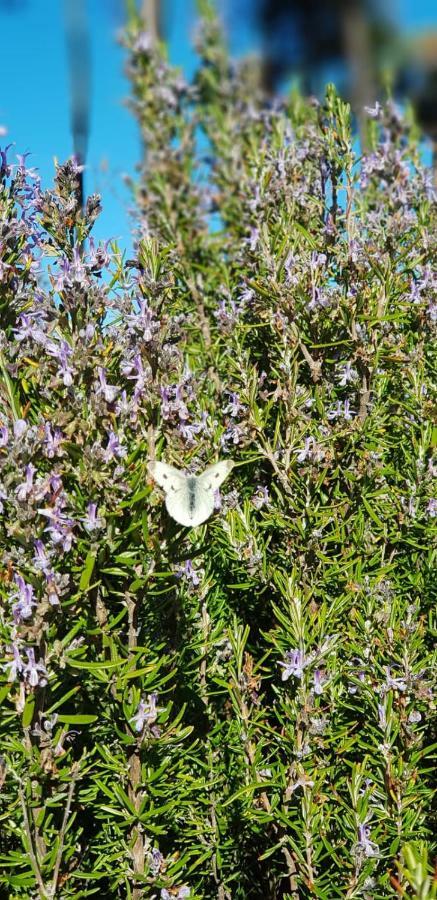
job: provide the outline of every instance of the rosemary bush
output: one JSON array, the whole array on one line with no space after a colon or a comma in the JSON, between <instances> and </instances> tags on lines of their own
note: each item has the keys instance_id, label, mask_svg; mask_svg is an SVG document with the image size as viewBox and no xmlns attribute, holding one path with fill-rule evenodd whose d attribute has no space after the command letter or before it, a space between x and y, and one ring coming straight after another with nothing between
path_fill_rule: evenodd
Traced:
<instances>
[{"instance_id":1,"label":"rosemary bush","mask_svg":"<svg viewBox=\"0 0 437 900\"><path fill-rule=\"evenodd\" d=\"M432 752L431 535L437 504L432 497L431 388L435 214L430 175L421 165L416 127L391 104L370 110L363 156L353 136L349 109L329 86L324 104L293 98L266 104L248 67L230 64L216 21L206 8L198 43L200 62L193 84L187 85L133 21L127 36L133 103L147 151L134 191L140 220L135 259L126 259L115 244L95 245L90 234L100 206L94 195L79 209L78 166L71 160L56 169L54 188L45 192L24 158L0 152L0 399L1 781L0 885L4 897L236 898L435 897L429 861ZM155 456L194 473L218 458L236 461L213 518L197 529L182 529L169 518L145 466Z\"/></svg>"}]
</instances>

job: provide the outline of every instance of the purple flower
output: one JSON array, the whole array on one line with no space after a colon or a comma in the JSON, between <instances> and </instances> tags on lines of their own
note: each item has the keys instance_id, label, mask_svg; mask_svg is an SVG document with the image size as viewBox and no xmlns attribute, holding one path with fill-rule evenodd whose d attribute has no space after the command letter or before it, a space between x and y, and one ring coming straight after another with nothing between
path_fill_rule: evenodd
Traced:
<instances>
[{"instance_id":1,"label":"purple flower","mask_svg":"<svg viewBox=\"0 0 437 900\"><path fill-rule=\"evenodd\" d=\"M9 439L9 432L7 426L1 426L0 429L0 448L2 447L6 447L8 443Z\"/></svg>"},{"instance_id":2,"label":"purple flower","mask_svg":"<svg viewBox=\"0 0 437 900\"><path fill-rule=\"evenodd\" d=\"M13 599L18 598L12 607L13 616L16 623L19 624L24 620L30 618L32 614L32 607L37 605L35 600L33 599L34 593L32 585L25 582L21 575L15 574L14 579L17 587Z\"/></svg>"},{"instance_id":3,"label":"purple flower","mask_svg":"<svg viewBox=\"0 0 437 900\"><path fill-rule=\"evenodd\" d=\"M233 392L227 392L230 398L230 402L223 410L224 414L227 414L234 418L241 416L241 414L245 412L246 407L242 404L239 397L237 393Z\"/></svg>"},{"instance_id":4,"label":"purple flower","mask_svg":"<svg viewBox=\"0 0 437 900\"><path fill-rule=\"evenodd\" d=\"M308 436L305 440L304 447L299 450L293 451L296 455L298 462L304 462L307 458L312 456L311 448L314 443L314 439L312 436Z\"/></svg>"},{"instance_id":5,"label":"purple flower","mask_svg":"<svg viewBox=\"0 0 437 900\"><path fill-rule=\"evenodd\" d=\"M121 458L126 457L127 453L126 449L122 446L118 437L116 433L112 429L108 434L108 442L107 446L103 452L102 457L105 462L108 462L115 458Z\"/></svg>"},{"instance_id":6,"label":"purple flower","mask_svg":"<svg viewBox=\"0 0 437 900\"><path fill-rule=\"evenodd\" d=\"M100 384L96 388L96 395L102 395L107 403L109 404L113 403L116 397L120 390L117 386L109 385L106 379L106 370L102 367L98 367L98 376Z\"/></svg>"},{"instance_id":7,"label":"purple flower","mask_svg":"<svg viewBox=\"0 0 437 900\"><path fill-rule=\"evenodd\" d=\"M92 532L100 529L104 526L105 520L101 517L97 515L97 503L90 502L87 507L87 514L82 520L85 528L88 532Z\"/></svg>"},{"instance_id":8,"label":"purple flower","mask_svg":"<svg viewBox=\"0 0 437 900\"><path fill-rule=\"evenodd\" d=\"M59 364L58 374L62 376L64 386L68 387L73 384L73 370L69 362L69 360L73 353L72 349L68 342L62 339L59 342L49 341L47 345L47 352L53 357L58 360Z\"/></svg>"},{"instance_id":9,"label":"purple flower","mask_svg":"<svg viewBox=\"0 0 437 900\"><path fill-rule=\"evenodd\" d=\"M35 467L30 463L26 467L25 471L26 477L26 481L18 485L15 491L17 498L19 502L25 502L26 500L32 493L34 485L33 484L33 478L36 471Z\"/></svg>"},{"instance_id":10,"label":"purple flower","mask_svg":"<svg viewBox=\"0 0 437 900\"><path fill-rule=\"evenodd\" d=\"M21 342L28 339L35 341L34 342L43 346L47 343L47 337L43 330L37 325L35 323L34 319L29 315L22 313L19 318L19 327L13 330L17 341Z\"/></svg>"},{"instance_id":11,"label":"purple flower","mask_svg":"<svg viewBox=\"0 0 437 900\"><path fill-rule=\"evenodd\" d=\"M379 855L378 845L369 839L370 830L368 826L363 824L358 826L358 839L356 847L362 854L366 858L375 857Z\"/></svg>"},{"instance_id":12,"label":"purple flower","mask_svg":"<svg viewBox=\"0 0 437 900\"><path fill-rule=\"evenodd\" d=\"M6 492L2 486L0 484L0 513L4 513L4 505L2 501L8 499L8 496Z\"/></svg>"},{"instance_id":13,"label":"purple flower","mask_svg":"<svg viewBox=\"0 0 437 900\"><path fill-rule=\"evenodd\" d=\"M27 422L23 419L19 419L14 422L13 431L14 429L14 438L19 441L24 434L28 427Z\"/></svg>"},{"instance_id":14,"label":"purple flower","mask_svg":"<svg viewBox=\"0 0 437 900\"><path fill-rule=\"evenodd\" d=\"M221 437L221 444L224 448L231 443L235 445L239 444L245 433L244 429L241 425L236 423L231 423L225 430Z\"/></svg>"},{"instance_id":15,"label":"purple flower","mask_svg":"<svg viewBox=\"0 0 437 900\"><path fill-rule=\"evenodd\" d=\"M30 647L26 651L28 657L28 661L23 670L24 677L31 687L42 686L47 685L48 674L44 665L41 661L37 662L35 660L35 653L34 648Z\"/></svg>"},{"instance_id":16,"label":"purple flower","mask_svg":"<svg viewBox=\"0 0 437 900\"><path fill-rule=\"evenodd\" d=\"M327 418L330 420L334 420L337 418L343 418L347 421L351 421L354 417L352 410L350 408L350 401L347 397L344 402L338 400L336 407L330 409L327 413Z\"/></svg>"},{"instance_id":17,"label":"purple flower","mask_svg":"<svg viewBox=\"0 0 437 900\"><path fill-rule=\"evenodd\" d=\"M152 35L146 31L141 31L136 37L133 44L132 48L134 52L139 53L149 53L154 46L154 41Z\"/></svg>"},{"instance_id":18,"label":"purple flower","mask_svg":"<svg viewBox=\"0 0 437 900\"><path fill-rule=\"evenodd\" d=\"M351 683L348 687L348 692L353 695L357 693L358 691L359 686L353 683ZM356 673L356 678L357 678L359 682L364 683L366 678L365 672L362 670Z\"/></svg>"},{"instance_id":19,"label":"purple flower","mask_svg":"<svg viewBox=\"0 0 437 900\"><path fill-rule=\"evenodd\" d=\"M259 239L260 234L259 229L255 227L251 227L250 232L249 238L247 240L251 252L254 252L257 246Z\"/></svg>"},{"instance_id":20,"label":"purple flower","mask_svg":"<svg viewBox=\"0 0 437 900\"><path fill-rule=\"evenodd\" d=\"M190 425L183 421L180 422L177 429L183 438L189 443L194 443L194 436L203 432L208 432L207 423L207 413L206 411L202 414L202 418L201 422L193 423Z\"/></svg>"},{"instance_id":21,"label":"purple flower","mask_svg":"<svg viewBox=\"0 0 437 900\"><path fill-rule=\"evenodd\" d=\"M353 369L350 362L347 362L340 371L338 378L337 378L339 386L346 386L349 382L353 382L357 377L357 373L355 369Z\"/></svg>"},{"instance_id":22,"label":"purple flower","mask_svg":"<svg viewBox=\"0 0 437 900\"><path fill-rule=\"evenodd\" d=\"M9 652L12 652L13 656L12 660L4 665L5 670L9 669L8 679L7 677L8 682L12 682L16 680L18 674L22 674L24 667L24 662L21 656L18 648L16 644L14 644L8 648Z\"/></svg>"},{"instance_id":23,"label":"purple flower","mask_svg":"<svg viewBox=\"0 0 437 900\"><path fill-rule=\"evenodd\" d=\"M223 330L229 332L234 327L242 313L243 309L242 304L239 308L233 300L229 300L229 307L224 299L219 302L218 309L213 313L219 325Z\"/></svg>"},{"instance_id":24,"label":"purple flower","mask_svg":"<svg viewBox=\"0 0 437 900\"><path fill-rule=\"evenodd\" d=\"M378 704L378 712L379 724L381 728L385 730L387 724L385 704Z\"/></svg>"},{"instance_id":25,"label":"purple flower","mask_svg":"<svg viewBox=\"0 0 437 900\"><path fill-rule=\"evenodd\" d=\"M305 440L304 447L294 451L298 462L303 462L308 459L314 462L319 462L324 458L325 452L315 440L313 436L309 435Z\"/></svg>"},{"instance_id":26,"label":"purple flower","mask_svg":"<svg viewBox=\"0 0 437 900\"><path fill-rule=\"evenodd\" d=\"M185 900L185 898L189 898L191 892L189 887L183 885L178 891L176 895L173 888L171 895L166 888L161 889L161 900Z\"/></svg>"},{"instance_id":27,"label":"purple flower","mask_svg":"<svg viewBox=\"0 0 437 900\"><path fill-rule=\"evenodd\" d=\"M56 573L49 571L45 571L45 575L47 583L47 590L48 598L50 605L55 606L61 605L60 602L57 587L57 580Z\"/></svg>"},{"instance_id":28,"label":"purple flower","mask_svg":"<svg viewBox=\"0 0 437 900\"><path fill-rule=\"evenodd\" d=\"M287 679L291 676L298 679L302 678L304 668L308 664L308 660L306 660L303 651L297 649L293 649L286 652L285 657L286 662L279 662L279 664L284 670L281 677L282 681L289 680Z\"/></svg>"},{"instance_id":29,"label":"purple flower","mask_svg":"<svg viewBox=\"0 0 437 900\"><path fill-rule=\"evenodd\" d=\"M260 509L264 506L270 504L270 499L269 492L267 486L258 486L256 493L252 496L251 500L252 504L256 509Z\"/></svg>"},{"instance_id":30,"label":"purple flower","mask_svg":"<svg viewBox=\"0 0 437 900\"><path fill-rule=\"evenodd\" d=\"M426 509L427 515L432 518L436 517L437 515L437 501L435 498L431 498L428 503Z\"/></svg>"},{"instance_id":31,"label":"purple flower","mask_svg":"<svg viewBox=\"0 0 437 900\"><path fill-rule=\"evenodd\" d=\"M141 356L138 352L131 362L125 363L122 367L123 374L126 374L129 379L135 382L134 395L134 400L137 401L143 396L146 385L146 372L145 372Z\"/></svg>"},{"instance_id":32,"label":"purple flower","mask_svg":"<svg viewBox=\"0 0 437 900\"><path fill-rule=\"evenodd\" d=\"M45 508L41 508L36 511L42 515L46 516L49 520L49 524L45 530L49 533L52 541L56 545L61 545L64 552L68 552L71 548L74 536L72 529L74 525L74 520L68 517L62 512L62 508L65 504L65 500L59 496L54 507Z\"/></svg>"},{"instance_id":33,"label":"purple flower","mask_svg":"<svg viewBox=\"0 0 437 900\"><path fill-rule=\"evenodd\" d=\"M63 435L59 428L55 428L54 433L52 432L50 423L47 422L44 427L45 437L44 442L46 455L49 459L53 458L57 455L61 455L59 452L60 445L63 439Z\"/></svg>"},{"instance_id":34,"label":"purple flower","mask_svg":"<svg viewBox=\"0 0 437 900\"><path fill-rule=\"evenodd\" d=\"M145 726L149 727L155 723L161 709L157 707L158 694L154 692L154 693L148 695L147 700L141 699L135 716L130 720L134 725L135 731L142 732Z\"/></svg>"},{"instance_id":35,"label":"purple flower","mask_svg":"<svg viewBox=\"0 0 437 900\"><path fill-rule=\"evenodd\" d=\"M130 314L126 317L128 325L128 332L140 335L146 343L150 343L160 328L160 321L155 318L153 312L148 305L147 300L142 298L137 301L139 307L138 312Z\"/></svg>"},{"instance_id":36,"label":"purple flower","mask_svg":"<svg viewBox=\"0 0 437 900\"><path fill-rule=\"evenodd\" d=\"M184 578L194 586L198 586L202 580L194 567L191 560L187 559L184 564L184 566L179 568L176 572L177 578Z\"/></svg>"},{"instance_id":37,"label":"purple flower","mask_svg":"<svg viewBox=\"0 0 437 900\"><path fill-rule=\"evenodd\" d=\"M364 109L367 114L372 118L377 119L381 117L382 107L378 100L376 101L374 107L365 106Z\"/></svg>"},{"instance_id":38,"label":"purple flower","mask_svg":"<svg viewBox=\"0 0 437 900\"><path fill-rule=\"evenodd\" d=\"M59 266L60 272L54 286L56 291L60 292L78 285L82 287L86 287L88 282L88 274L82 259L80 247L77 243L73 249L73 258L71 262L66 256L61 261Z\"/></svg>"},{"instance_id":39,"label":"purple flower","mask_svg":"<svg viewBox=\"0 0 437 900\"><path fill-rule=\"evenodd\" d=\"M324 686L327 680L327 675L318 668L314 673L313 679L314 689L314 693L317 695L321 695L323 692Z\"/></svg>"},{"instance_id":40,"label":"purple flower","mask_svg":"<svg viewBox=\"0 0 437 900\"><path fill-rule=\"evenodd\" d=\"M35 554L33 558L33 561L36 568L44 572L48 571L50 568L50 560L43 543L41 539L37 539L34 544L35 548Z\"/></svg>"},{"instance_id":41,"label":"purple flower","mask_svg":"<svg viewBox=\"0 0 437 900\"><path fill-rule=\"evenodd\" d=\"M407 689L407 684L404 678L394 677L391 676L391 668L388 666L385 667L386 675L386 680L381 689L382 693L385 693L389 690L397 690L404 693Z\"/></svg>"},{"instance_id":42,"label":"purple flower","mask_svg":"<svg viewBox=\"0 0 437 900\"><path fill-rule=\"evenodd\" d=\"M93 237L90 237L88 243L88 250L87 263L94 271L98 271L110 264L111 257L108 251L109 240L103 243L99 243L96 248Z\"/></svg>"},{"instance_id":43,"label":"purple flower","mask_svg":"<svg viewBox=\"0 0 437 900\"><path fill-rule=\"evenodd\" d=\"M177 415L181 421L187 421L189 418L189 411L182 397L183 385L171 385L160 388L161 396L161 414L164 419L168 420Z\"/></svg>"},{"instance_id":44,"label":"purple flower","mask_svg":"<svg viewBox=\"0 0 437 900\"><path fill-rule=\"evenodd\" d=\"M162 865L164 861L164 857L158 848L153 848L148 855L148 860L150 869L153 876L158 875L161 869Z\"/></svg>"}]
</instances>

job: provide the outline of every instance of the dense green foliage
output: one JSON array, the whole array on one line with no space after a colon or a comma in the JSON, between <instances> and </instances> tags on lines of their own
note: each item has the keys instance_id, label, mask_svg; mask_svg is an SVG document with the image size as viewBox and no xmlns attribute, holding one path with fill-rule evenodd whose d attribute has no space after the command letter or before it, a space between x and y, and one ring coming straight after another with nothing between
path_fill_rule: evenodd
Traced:
<instances>
[{"instance_id":1,"label":"dense green foliage","mask_svg":"<svg viewBox=\"0 0 437 900\"><path fill-rule=\"evenodd\" d=\"M115 245L96 247L89 237L100 203L92 196L82 213L77 200L77 166L71 161L57 169L54 190L44 192L23 158L13 167L3 152L0 173L0 367L1 727L0 885L5 897L233 898L435 898L430 869L432 753L431 535L434 519L431 413L435 202L428 172L421 166L415 128L392 104L370 111L364 156L352 134L349 109L329 87L323 105L296 97L271 105L261 96L250 70L230 63L214 18L206 11L199 42L199 70L189 86L133 23L127 39L134 106L145 142L145 161L135 192L138 214L136 257L127 261ZM195 472L219 458L232 458L237 465L222 490L221 507L202 527L184 530L169 518L145 466L154 456Z\"/></svg>"}]
</instances>

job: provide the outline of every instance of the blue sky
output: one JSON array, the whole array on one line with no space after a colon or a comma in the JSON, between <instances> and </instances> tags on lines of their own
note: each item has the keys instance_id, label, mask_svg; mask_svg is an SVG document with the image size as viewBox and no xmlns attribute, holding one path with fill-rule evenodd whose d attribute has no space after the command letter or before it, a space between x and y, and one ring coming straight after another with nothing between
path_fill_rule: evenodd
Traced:
<instances>
[{"instance_id":1,"label":"blue sky","mask_svg":"<svg viewBox=\"0 0 437 900\"><path fill-rule=\"evenodd\" d=\"M44 186L50 185L54 171L53 158L64 161L72 152L69 110L69 77L65 37L63 0L0 0L0 124L7 128L7 137L0 137L0 144L14 142L16 153L31 151L29 165L39 167ZM97 238L116 237L122 247L130 248L132 243L129 210L130 196L122 178L126 174L133 175L140 153L136 122L124 104L130 88L123 73L124 53L116 41L117 33L123 25L124 2L119 0L86 0L91 44L92 73L90 134L85 186L87 193L97 191L102 194L103 212L95 228ZM195 24L195 0L166 0L166 30L171 61L191 74L195 65L191 42ZM221 0L219 5L227 21L232 53L239 54L254 48L258 42L251 13L251 0ZM434 0L391 0L404 32L437 25ZM238 12L238 28L230 28L230 9Z\"/></svg>"}]
</instances>

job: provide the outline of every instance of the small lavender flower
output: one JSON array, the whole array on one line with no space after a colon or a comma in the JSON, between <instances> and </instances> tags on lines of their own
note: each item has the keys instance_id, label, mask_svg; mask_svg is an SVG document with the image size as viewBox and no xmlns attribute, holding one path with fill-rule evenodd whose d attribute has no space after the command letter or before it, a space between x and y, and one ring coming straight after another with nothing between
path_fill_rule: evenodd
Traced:
<instances>
[{"instance_id":1,"label":"small lavender flower","mask_svg":"<svg viewBox=\"0 0 437 900\"><path fill-rule=\"evenodd\" d=\"M21 439L26 431L28 427L27 422L23 419L17 419L14 423L13 429L14 433L14 437L17 441Z\"/></svg>"},{"instance_id":2,"label":"small lavender flower","mask_svg":"<svg viewBox=\"0 0 437 900\"><path fill-rule=\"evenodd\" d=\"M102 457L105 462L108 462L115 458L124 458L127 454L126 449L122 446L119 438L115 432L112 429L108 434L108 442L107 446L103 452Z\"/></svg>"},{"instance_id":3,"label":"small lavender flower","mask_svg":"<svg viewBox=\"0 0 437 900\"><path fill-rule=\"evenodd\" d=\"M178 891L176 895L173 888L171 893L165 888L161 889L161 895L160 893L161 900L185 900L185 898L189 898L191 892L189 887L183 885Z\"/></svg>"},{"instance_id":4,"label":"small lavender flower","mask_svg":"<svg viewBox=\"0 0 437 900\"><path fill-rule=\"evenodd\" d=\"M47 684L48 676L47 670L42 661L36 662L35 659L35 649L32 647L26 649L28 660L27 664L23 667L23 675L25 679L31 687L43 686Z\"/></svg>"},{"instance_id":5,"label":"small lavender flower","mask_svg":"<svg viewBox=\"0 0 437 900\"><path fill-rule=\"evenodd\" d=\"M437 501L435 498L431 498L428 503L426 509L427 515L431 518L433 518L437 516Z\"/></svg>"},{"instance_id":6,"label":"small lavender flower","mask_svg":"<svg viewBox=\"0 0 437 900\"><path fill-rule=\"evenodd\" d=\"M19 318L19 327L14 329L15 338L20 342L27 340L32 340L36 343L43 346L47 343L47 337L44 331L36 324L34 319L32 316L25 314L21 314Z\"/></svg>"},{"instance_id":7,"label":"small lavender flower","mask_svg":"<svg viewBox=\"0 0 437 900\"><path fill-rule=\"evenodd\" d=\"M8 445L9 439L9 432L7 426L0 426L0 448L5 447Z\"/></svg>"},{"instance_id":8,"label":"small lavender flower","mask_svg":"<svg viewBox=\"0 0 437 900\"><path fill-rule=\"evenodd\" d=\"M422 719L422 717L421 713L417 710L412 710L409 714L408 719L408 723L411 724L415 724L419 723Z\"/></svg>"},{"instance_id":9,"label":"small lavender flower","mask_svg":"<svg viewBox=\"0 0 437 900\"><path fill-rule=\"evenodd\" d=\"M347 397L344 402L339 400L335 407L331 407L327 414L327 418L330 420L334 420L338 418L343 418L347 421L353 421L354 415L350 407L350 401Z\"/></svg>"},{"instance_id":10,"label":"small lavender flower","mask_svg":"<svg viewBox=\"0 0 437 900\"><path fill-rule=\"evenodd\" d=\"M223 410L224 414L230 415L232 418L236 418L240 416L245 412L246 408L241 402L239 396L236 392L227 392L230 398L230 402Z\"/></svg>"},{"instance_id":11,"label":"small lavender flower","mask_svg":"<svg viewBox=\"0 0 437 900\"><path fill-rule=\"evenodd\" d=\"M244 429L241 425L236 423L231 423L225 430L221 437L221 444L225 449L229 443L235 446L239 444L243 438L245 433Z\"/></svg>"},{"instance_id":12,"label":"small lavender flower","mask_svg":"<svg viewBox=\"0 0 437 900\"><path fill-rule=\"evenodd\" d=\"M378 704L378 712L379 724L382 729L385 730L387 724L386 711L385 704Z\"/></svg>"},{"instance_id":13,"label":"small lavender flower","mask_svg":"<svg viewBox=\"0 0 437 900\"><path fill-rule=\"evenodd\" d=\"M149 343L153 340L155 335L159 332L161 325L159 320L155 319L153 311L149 307L147 301L143 298L137 299L138 307L138 311L128 315L126 318L129 333L138 335L143 339L145 343Z\"/></svg>"},{"instance_id":14,"label":"small lavender flower","mask_svg":"<svg viewBox=\"0 0 437 900\"><path fill-rule=\"evenodd\" d=\"M161 869L164 862L164 857L158 848L153 848L148 854L148 859L149 865L152 875L156 877L159 873Z\"/></svg>"},{"instance_id":15,"label":"small lavender flower","mask_svg":"<svg viewBox=\"0 0 437 900\"><path fill-rule=\"evenodd\" d=\"M367 858L375 857L379 855L379 849L377 844L369 839L370 829L364 824L358 825L358 838L357 843L355 846L355 852L360 856Z\"/></svg>"},{"instance_id":16,"label":"small lavender flower","mask_svg":"<svg viewBox=\"0 0 437 900\"><path fill-rule=\"evenodd\" d=\"M377 119L381 117L382 107L378 100L373 107L365 106L364 109L367 114L372 118Z\"/></svg>"},{"instance_id":17,"label":"small lavender flower","mask_svg":"<svg viewBox=\"0 0 437 900\"><path fill-rule=\"evenodd\" d=\"M178 568L175 575L179 578L183 578L189 582L194 586L198 586L200 584L201 580L197 571L193 566L191 559L187 559L184 564L184 566Z\"/></svg>"},{"instance_id":18,"label":"small lavender flower","mask_svg":"<svg viewBox=\"0 0 437 900\"><path fill-rule=\"evenodd\" d=\"M218 308L214 313L217 322L224 332L228 332L232 330L237 323L243 311L243 306L237 306L233 300L229 300L229 305L224 299L220 301Z\"/></svg>"},{"instance_id":19,"label":"small lavender flower","mask_svg":"<svg viewBox=\"0 0 437 900\"><path fill-rule=\"evenodd\" d=\"M57 587L57 578L56 573L49 571L45 571L45 575L47 584L47 592L48 598L50 605L55 606L59 606L60 602Z\"/></svg>"},{"instance_id":20,"label":"small lavender flower","mask_svg":"<svg viewBox=\"0 0 437 900\"><path fill-rule=\"evenodd\" d=\"M286 662L279 662L279 664L284 670L281 677L282 681L289 680L287 679L291 676L301 680L304 668L308 663L302 650L293 649L286 652L285 657Z\"/></svg>"},{"instance_id":21,"label":"small lavender flower","mask_svg":"<svg viewBox=\"0 0 437 900\"><path fill-rule=\"evenodd\" d=\"M404 693L407 689L407 684L404 678L394 677L391 676L391 668L388 666L385 667L386 675L386 679L385 683L381 686L381 692L385 693L389 690L397 690Z\"/></svg>"},{"instance_id":22,"label":"small lavender flower","mask_svg":"<svg viewBox=\"0 0 437 900\"><path fill-rule=\"evenodd\" d=\"M89 533L100 529L104 527L105 521L103 517L97 515L97 503L90 502L87 506L87 514L82 520L84 527Z\"/></svg>"},{"instance_id":23,"label":"small lavender flower","mask_svg":"<svg viewBox=\"0 0 437 900\"><path fill-rule=\"evenodd\" d=\"M345 387L349 383L355 381L357 377L357 373L355 369L353 369L350 362L347 362L340 371L338 378L337 378L339 386Z\"/></svg>"},{"instance_id":24,"label":"small lavender flower","mask_svg":"<svg viewBox=\"0 0 437 900\"><path fill-rule=\"evenodd\" d=\"M154 693L148 695L147 700L141 699L135 716L130 720L134 725L135 731L140 732L147 726L148 728L156 722L158 715L161 710L157 705L158 694L154 692Z\"/></svg>"},{"instance_id":25,"label":"small lavender flower","mask_svg":"<svg viewBox=\"0 0 437 900\"><path fill-rule=\"evenodd\" d=\"M22 576L17 573L14 577L16 587L16 591L13 598L18 598L12 607L13 616L16 623L19 624L24 620L30 618L32 614L32 608L37 605L34 599L34 591L32 585L25 582Z\"/></svg>"},{"instance_id":26,"label":"small lavender flower","mask_svg":"<svg viewBox=\"0 0 437 900\"><path fill-rule=\"evenodd\" d=\"M258 244L259 239L260 235L259 229L255 227L251 227L249 236L247 240L249 247L251 252L254 252Z\"/></svg>"},{"instance_id":27,"label":"small lavender flower","mask_svg":"<svg viewBox=\"0 0 437 900\"><path fill-rule=\"evenodd\" d=\"M298 450L294 451L298 462L304 462L307 458L311 456L311 448L314 443L314 439L312 436L308 436L305 440L304 447Z\"/></svg>"},{"instance_id":28,"label":"small lavender flower","mask_svg":"<svg viewBox=\"0 0 437 900\"><path fill-rule=\"evenodd\" d=\"M33 562L36 568L44 572L49 571L50 567L50 561L48 553L47 553L42 540L40 539L36 539L34 545L35 549L35 553L33 558Z\"/></svg>"},{"instance_id":29,"label":"small lavender flower","mask_svg":"<svg viewBox=\"0 0 437 900\"><path fill-rule=\"evenodd\" d=\"M106 378L106 370L102 367L98 367L97 371L98 373L99 384L96 389L96 395L102 395L108 404L112 404L116 398L120 390L117 386L111 385L108 384Z\"/></svg>"},{"instance_id":30,"label":"small lavender flower","mask_svg":"<svg viewBox=\"0 0 437 900\"><path fill-rule=\"evenodd\" d=\"M25 468L26 481L18 485L15 491L18 501L22 503L26 501L28 497L32 494L34 485L33 486L33 481L34 475L36 471L35 467L30 463Z\"/></svg>"},{"instance_id":31,"label":"small lavender flower","mask_svg":"<svg viewBox=\"0 0 437 900\"><path fill-rule=\"evenodd\" d=\"M73 542L74 535L72 530L75 524L74 520L67 516L62 511L62 505L64 505L62 498L58 498L56 506L47 508L41 508L37 510L39 514L46 516L49 520L49 524L45 530L49 533L52 541L56 545L62 546L63 552L69 552Z\"/></svg>"},{"instance_id":32,"label":"small lavender flower","mask_svg":"<svg viewBox=\"0 0 437 900\"><path fill-rule=\"evenodd\" d=\"M61 430L56 427L53 434L52 432L50 423L46 423L44 427L45 437L44 441L46 456L51 459L58 455L61 455L60 447L63 437Z\"/></svg>"},{"instance_id":33,"label":"small lavender flower","mask_svg":"<svg viewBox=\"0 0 437 900\"><path fill-rule=\"evenodd\" d=\"M48 353L59 362L58 374L62 379L64 386L69 387L73 384L73 370L69 361L73 353L71 346L65 340L61 339L60 341L48 341L46 348Z\"/></svg>"},{"instance_id":34,"label":"small lavender flower","mask_svg":"<svg viewBox=\"0 0 437 900\"><path fill-rule=\"evenodd\" d=\"M270 505L270 497L269 492L267 486L261 486L261 485L257 487L256 493L252 496L251 500L252 504L256 509L260 509L266 505Z\"/></svg>"},{"instance_id":35,"label":"small lavender flower","mask_svg":"<svg viewBox=\"0 0 437 900\"><path fill-rule=\"evenodd\" d=\"M11 661L4 664L4 669L9 671L7 678L8 682L12 682L16 680L18 674L20 674L23 672L25 664L20 654L20 651L17 645L15 643L7 650L13 654L13 658Z\"/></svg>"},{"instance_id":36,"label":"small lavender flower","mask_svg":"<svg viewBox=\"0 0 437 900\"><path fill-rule=\"evenodd\" d=\"M313 680L313 685L314 685L313 689L315 694L319 695L323 693L324 686L327 680L327 676L320 669L316 669L314 673Z\"/></svg>"}]
</instances>

